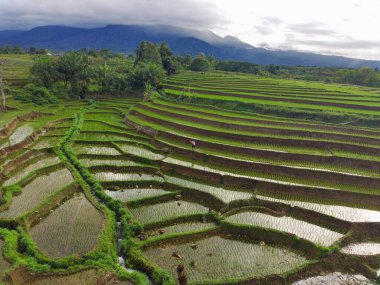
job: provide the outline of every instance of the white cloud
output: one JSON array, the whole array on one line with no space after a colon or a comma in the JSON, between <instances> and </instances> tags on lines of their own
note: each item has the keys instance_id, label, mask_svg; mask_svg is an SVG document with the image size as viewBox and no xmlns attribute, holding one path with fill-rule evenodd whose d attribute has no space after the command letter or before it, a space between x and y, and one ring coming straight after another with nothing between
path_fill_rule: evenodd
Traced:
<instances>
[{"instance_id":1,"label":"white cloud","mask_svg":"<svg viewBox=\"0 0 380 285\"><path fill-rule=\"evenodd\" d=\"M287 47L295 49L316 52L341 54L347 56L380 60L380 35L377 30L379 18L376 13L380 10L380 0L367 0L363 1L353 0L320 0L316 1L294 0L155 0L6 0L0 0L0 29L29 28L34 26L54 24L87 27L99 26L109 24L167 24L193 28L210 29L221 35L228 35L237 36L242 40L253 45L258 45L264 43L271 48L282 48Z\"/></svg>"},{"instance_id":2,"label":"white cloud","mask_svg":"<svg viewBox=\"0 0 380 285\"><path fill-rule=\"evenodd\" d=\"M214 28L225 22L218 12L218 8L216 4L213 0L199 0L195 1L189 0L127 0L44 0L0 0L0 29L29 28L40 25L67 25L85 27L91 27L110 24L161 24L198 27Z\"/></svg>"}]
</instances>

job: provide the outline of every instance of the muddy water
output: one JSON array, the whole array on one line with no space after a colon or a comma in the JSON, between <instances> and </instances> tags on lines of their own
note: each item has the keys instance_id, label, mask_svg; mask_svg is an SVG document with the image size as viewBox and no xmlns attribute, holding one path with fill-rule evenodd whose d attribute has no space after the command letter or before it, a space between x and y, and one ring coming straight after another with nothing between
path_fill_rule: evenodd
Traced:
<instances>
[{"instance_id":1,"label":"muddy water","mask_svg":"<svg viewBox=\"0 0 380 285\"><path fill-rule=\"evenodd\" d=\"M379 255L380 253L380 243L373 243L367 242L369 243L359 243L351 244L341 249L341 252L346 254L355 255Z\"/></svg>"},{"instance_id":2,"label":"muddy water","mask_svg":"<svg viewBox=\"0 0 380 285\"><path fill-rule=\"evenodd\" d=\"M352 275L344 274L337 272L333 272L335 273L331 273L324 276L317 276L309 278L294 283L291 285L369 285L374 284L362 275Z\"/></svg>"},{"instance_id":3,"label":"muddy water","mask_svg":"<svg viewBox=\"0 0 380 285\"><path fill-rule=\"evenodd\" d=\"M257 196L258 199L275 202L285 203L286 204L314 211L343 220L351 222L380 222L380 211L370 210L358 208L348 207L346 206L328 205L291 200L285 200L268 197L262 196Z\"/></svg>"},{"instance_id":4,"label":"muddy water","mask_svg":"<svg viewBox=\"0 0 380 285\"><path fill-rule=\"evenodd\" d=\"M14 145L19 143L22 142L22 141L33 133L33 129L30 125L26 124L15 129L15 130L9 137L7 141L0 146L0 149Z\"/></svg>"},{"instance_id":5,"label":"muddy water","mask_svg":"<svg viewBox=\"0 0 380 285\"><path fill-rule=\"evenodd\" d=\"M251 193L228 190L219 187L215 187L208 185L190 181L188 180L177 178L175 177L165 176L165 181L179 186L187 188L194 189L198 191L210 194L214 196L225 203L228 203L235 200L247 199L251 198L253 194Z\"/></svg>"},{"instance_id":6,"label":"muddy water","mask_svg":"<svg viewBox=\"0 0 380 285\"><path fill-rule=\"evenodd\" d=\"M332 231L322 227L299 220L286 216L281 217L277 217L266 214L254 212L243 212L231 216L226 219L227 221L232 223L249 225L273 229L293 234L299 237L324 246L329 246L344 236L337 232Z\"/></svg>"},{"instance_id":7,"label":"muddy water","mask_svg":"<svg viewBox=\"0 0 380 285\"><path fill-rule=\"evenodd\" d=\"M75 148L75 152L78 154L85 154L104 155L119 155L120 153L115 148L111 147L90 146L89 146L76 146Z\"/></svg>"},{"instance_id":8,"label":"muddy water","mask_svg":"<svg viewBox=\"0 0 380 285\"><path fill-rule=\"evenodd\" d=\"M123 144L119 144L121 149L125 152L129 154L135 155L137 156L146 158L152 160L160 160L164 159L164 156L145 149L141 147L138 147L133 145Z\"/></svg>"},{"instance_id":9,"label":"muddy water","mask_svg":"<svg viewBox=\"0 0 380 285\"><path fill-rule=\"evenodd\" d=\"M4 182L3 186L9 186L15 183L21 179L26 177L29 173L38 169L44 167L50 166L58 163L60 158L56 157L50 157L46 156L46 158L40 158L39 160L23 169L22 168L9 179Z\"/></svg>"},{"instance_id":10,"label":"muddy water","mask_svg":"<svg viewBox=\"0 0 380 285\"><path fill-rule=\"evenodd\" d=\"M169 271L176 278L176 265L183 264L187 273L189 283L204 284L208 284L213 281L218 280L219 284L232 278L244 279L284 273L307 262L305 258L291 251L286 249L237 241L215 236L201 240L193 242L169 245L147 249L144 253L147 257L155 262L161 267ZM179 257L173 257L173 252L177 253Z\"/></svg>"},{"instance_id":11,"label":"muddy water","mask_svg":"<svg viewBox=\"0 0 380 285\"><path fill-rule=\"evenodd\" d=\"M184 216L194 214L203 214L208 213L208 208L201 205L190 202L184 201L171 201L167 202L158 204L145 206L133 209L131 211L133 215L139 222L144 223L151 223L165 220Z\"/></svg>"},{"instance_id":12,"label":"muddy water","mask_svg":"<svg viewBox=\"0 0 380 285\"><path fill-rule=\"evenodd\" d=\"M167 234L178 233L182 233L200 230L203 230L209 228L215 227L215 224L213 223L192 222L191 222L186 222L188 223L182 223L160 228L153 230L148 231L148 235L151 236L163 235Z\"/></svg>"},{"instance_id":13,"label":"muddy water","mask_svg":"<svg viewBox=\"0 0 380 285\"><path fill-rule=\"evenodd\" d=\"M94 174L95 178L100 181L110 181L108 182L117 181L151 181L164 182L163 178L161 177L148 174L127 173L123 173L103 172L98 172Z\"/></svg>"},{"instance_id":14,"label":"muddy water","mask_svg":"<svg viewBox=\"0 0 380 285\"><path fill-rule=\"evenodd\" d=\"M144 198L156 196L164 194L171 193L170 192L159 189L148 188L146 189L124 189L116 191L104 190L105 193L113 199L123 201L121 202L126 202Z\"/></svg>"}]
</instances>

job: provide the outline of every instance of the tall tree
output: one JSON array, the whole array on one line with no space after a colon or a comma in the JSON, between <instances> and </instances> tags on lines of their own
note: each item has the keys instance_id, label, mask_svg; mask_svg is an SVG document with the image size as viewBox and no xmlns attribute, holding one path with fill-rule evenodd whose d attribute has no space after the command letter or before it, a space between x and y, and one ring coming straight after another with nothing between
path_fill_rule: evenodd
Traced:
<instances>
[{"instance_id":1,"label":"tall tree","mask_svg":"<svg viewBox=\"0 0 380 285\"><path fill-rule=\"evenodd\" d=\"M174 56L172 51L166 43L161 43L159 47L159 52L162 60L162 64L166 74L171 75L175 74L178 68L179 68L179 64Z\"/></svg>"},{"instance_id":2,"label":"tall tree","mask_svg":"<svg viewBox=\"0 0 380 285\"><path fill-rule=\"evenodd\" d=\"M210 64L205 55L201 53L193 60L193 61L190 66L190 70L195 71L200 71L204 72L209 70L210 68Z\"/></svg>"},{"instance_id":3,"label":"tall tree","mask_svg":"<svg viewBox=\"0 0 380 285\"><path fill-rule=\"evenodd\" d=\"M39 80L40 80L45 87L49 88L49 87L60 79L60 75L58 71L58 66L56 62L50 57L45 56L41 56L41 57L36 58L33 65L31 69L31 73Z\"/></svg>"},{"instance_id":4,"label":"tall tree","mask_svg":"<svg viewBox=\"0 0 380 285\"><path fill-rule=\"evenodd\" d=\"M162 65L162 59L159 50L155 44L147 41L142 41L139 45L136 50L136 56L135 65L139 64L140 63L150 63L148 62L154 63L160 65Z\"/></svg>"},{"instance_id":5,"label":"tall tree","mask_svg":"<svg viewBox=\"0 0 380 285\"><path fill-rule=\"evenodd\" d=\"M67 88L69 83L71 84L71 91L76 88L72 85L77 82L78 82L77 77L83 75L85 70L89 67L90 63L88 56L85 54L77 52L67 53L61 57L58 63L58 71L62 74L64 82L65 88Z\"/></svg>"}]
</instances>

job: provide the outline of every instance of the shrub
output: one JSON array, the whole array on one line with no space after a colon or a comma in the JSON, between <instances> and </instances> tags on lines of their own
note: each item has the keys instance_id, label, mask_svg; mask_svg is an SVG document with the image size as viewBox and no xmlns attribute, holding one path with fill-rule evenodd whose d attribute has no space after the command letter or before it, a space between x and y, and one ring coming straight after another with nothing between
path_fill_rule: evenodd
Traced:
<instances>
[{"instance_id":1,"label":"shrub","mask_svg":"<svg viewBox=\"0 0 380 285\"><path fill-rule=\"evenodd\" d=\"M38 105L43 105L53 103L57 103L58 101L57 97L50 93L50 92L46 87L38 86L37 86L33 84L27 84L21 92L15 96L15 99L18 100L29 103L34 103Z\"/></svg>"},{"instance_id":2,"label":"shrub","mask_svg":"<svg viewBox=\"0 0 380 285\"><path fill-rule=\"evenodd\" d=\"M161 83L165 76L164 71L161 65L158 65L154 63L141 63L136 65L130 74L129 77L130 86L133 88L139 89L143 89L145 87L145 83L148 82L150 83L152 87L156 88L160 86Z\"/></svg>"}]
</instances>

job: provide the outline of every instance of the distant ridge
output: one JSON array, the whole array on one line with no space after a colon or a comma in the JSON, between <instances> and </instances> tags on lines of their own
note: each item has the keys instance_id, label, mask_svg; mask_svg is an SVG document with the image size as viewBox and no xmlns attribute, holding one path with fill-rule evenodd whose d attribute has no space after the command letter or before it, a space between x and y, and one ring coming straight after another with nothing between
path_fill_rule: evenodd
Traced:
<instances>
[{"instance_id":1,"label":"distant ridge","mask_svg":"<svg viewBox=\"0 0 380 285\"><path fill-rule=\"evenodd\" d=\"M221 60L229 60L246 61L261 64L316 66L324 66L354 68L363 66L380 67L380 61L375 61L355 59L339 56L330 56L311 53L292 51L275 51L262 48L257 48L241 41L237 38L231 36L221 37L210 31L206 30L202 31L171 26L159 25L155 26L151 25L144 26L138 25L109 25L104 27L88 29L62 26L43 26L34 28L28 31L9 30L0 32L0 47L7 44L20 46L26 48L31 47L46 48L57 51L77 50L83 48L94 48L99 49L106 48L116 52L133 53L139 43L143 40L151 41L156 43L167 42L176 54L183 55L189 54L193 56L201 52L212 55Z\"/></svg>"}]
</instances>

